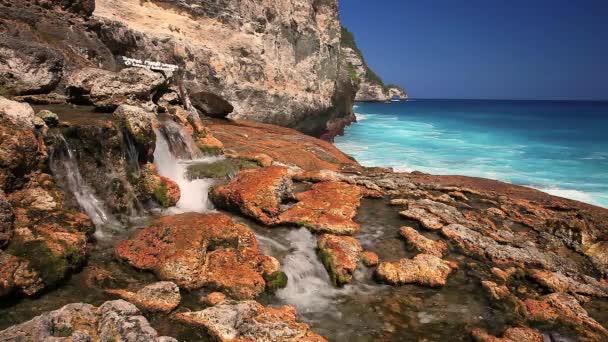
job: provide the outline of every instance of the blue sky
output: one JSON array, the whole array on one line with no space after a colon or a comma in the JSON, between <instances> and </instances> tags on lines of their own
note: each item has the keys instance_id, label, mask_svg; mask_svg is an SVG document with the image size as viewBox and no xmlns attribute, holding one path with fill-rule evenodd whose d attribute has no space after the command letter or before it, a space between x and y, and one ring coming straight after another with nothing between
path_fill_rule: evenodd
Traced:
<instances>
[{"instance_id":1,"label":"blue sky","mask_svg":"<svg viewBox=\"0 0 608 342\"><path fill-rule=\"evenodd\" d=\"M370 66L387 82L402 84L413 97L426 98L562 99L608 99L608 0L582 0L578 1L548 0L484 0L455 1L451 0L340 0L341 21L353 33Z\"/></svg>"}]
</instances>

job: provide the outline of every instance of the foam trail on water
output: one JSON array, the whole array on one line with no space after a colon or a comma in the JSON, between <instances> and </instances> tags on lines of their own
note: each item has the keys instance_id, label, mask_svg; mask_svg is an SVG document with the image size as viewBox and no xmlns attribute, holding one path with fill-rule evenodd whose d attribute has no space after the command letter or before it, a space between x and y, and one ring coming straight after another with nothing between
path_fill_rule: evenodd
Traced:
<instances>
[{"instance_id":1,"label":"foam trail on water","mask_svg":"<svg viewBox=\"0 0 608 342\"><path fill-rule=\"evenodd\" d=\"M64 175L65 180L69 189L73 194L80 207L85 211L97 228L95 234L97 238L104 238L107 232L105 229L110 228L115 228L120 226L117 220L109 214L105 208L103 203L94 193L92 189L84 180L78 167L77 161L66 140L62 135L55 136L61 141L63 148L54 152L52 163L52 168L55 175Z\"/></svg>"},{"instance_id":2,"label":"foam trail on water","mask_svg":"<svg viewBox=\"0 0 608 342\"><path fill-rule=\"evenodd\" d=\"M190 155L197 157L194 159L183 159L188 157L177 158L171 151L169 142L163 133L155 129L156 137L156 146L154 154L154 163L157 168L159 174L172 180L179 186L181 193L181 197L175 207L168 209L168 212L175 214L187 212L206 212L213 209L208 197L209 190L214 183L213 179L196 179L192 180L188 179L187 174L188 166L193 164L210 163L216 162L223 159L223 157L201 157L202 154L188 141L182 141L183 145L191 149ZM180 129L179 133L174 135L170 139L175 140L180 139L186 135Z\"/></svg>"}]
</instances>

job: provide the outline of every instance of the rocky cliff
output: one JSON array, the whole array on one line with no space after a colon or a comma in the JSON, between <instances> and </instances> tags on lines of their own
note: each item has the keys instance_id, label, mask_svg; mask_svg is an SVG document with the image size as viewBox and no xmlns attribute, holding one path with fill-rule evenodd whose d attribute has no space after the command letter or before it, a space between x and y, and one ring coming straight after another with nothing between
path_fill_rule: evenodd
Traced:
<instances>
[{"instance_id":1,"label":"rocky cliff","mask_svg":"<svg viewBox=\"0 0 608 342\"><path fill-rule=\"evenodd\" d=\"M404 89L400 86L392 84L385 85L383 81L367 64L360 49L357 46L353 35L346 28L342 28L342 39L341 50L345 60L347 61L350 75L358 84L358 90L356 94L355 101L368 102L384 102L393 99L397 99L404 100L408 98L407 94Z\"/></svg>"},{"instance_id":2,"label":"rocky cliff","mask_svg":"<svg viewBox=\"0 0 608 342\"><path fill-rule=\"evenodd\" d=\"M277 1L189 0L170 1L162 0L97 0L61 1L29 0L25 1L0 1L0 91L5 95L24 95L63 92L70 89L69 78L85 66L118 72L123 66L121 56L178 65L180 69L177 73L189 95L198 94L202 102L222 103L222 114L232 111L231 118L259 121L296 128L318 136L332 129L350 115L354 89L340 57L341 31L336 0Z\"/></svg>"}]
</instances>

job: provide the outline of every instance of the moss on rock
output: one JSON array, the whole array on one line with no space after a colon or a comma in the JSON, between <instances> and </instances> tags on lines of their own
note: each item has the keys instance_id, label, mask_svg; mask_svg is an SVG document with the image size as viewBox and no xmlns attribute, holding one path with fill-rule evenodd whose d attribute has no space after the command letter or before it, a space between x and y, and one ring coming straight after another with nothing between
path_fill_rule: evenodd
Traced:
<instances>
[{"instance_id":1,"label":"moss on rock","mask_svg":"<svg viewBox=\"0 0 608 342\"><path fill-rule=\"evenodd\" d=\"M288 277L285 273L281 271L277 271L272 274L265 279L266 283L266 290L269 292L274 292L279 289L284 288L287 286L288 281Z\"/></svg>"}]
</instances>

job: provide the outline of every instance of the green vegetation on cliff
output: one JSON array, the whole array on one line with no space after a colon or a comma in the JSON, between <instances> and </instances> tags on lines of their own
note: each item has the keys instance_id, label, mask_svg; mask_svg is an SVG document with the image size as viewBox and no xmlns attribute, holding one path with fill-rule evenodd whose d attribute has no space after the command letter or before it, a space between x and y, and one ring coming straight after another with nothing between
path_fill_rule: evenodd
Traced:
<instances>
[{"instance_id":1,"label":"green vegetation on cliff","mask_svg":"<svg viewBox=\"0 0 608 342\"><path fill-rule=\"evenodd\" d=\"M367 75L367 79L372 83L376 83L386 87L382 78L375 73L368 65L364 57L362 51L358 47L355 40L354 36L346 27L342 26L341 42L342 46L350 48L354 50L361 59L365 68Z\"/></svg>"}]
</instances>

